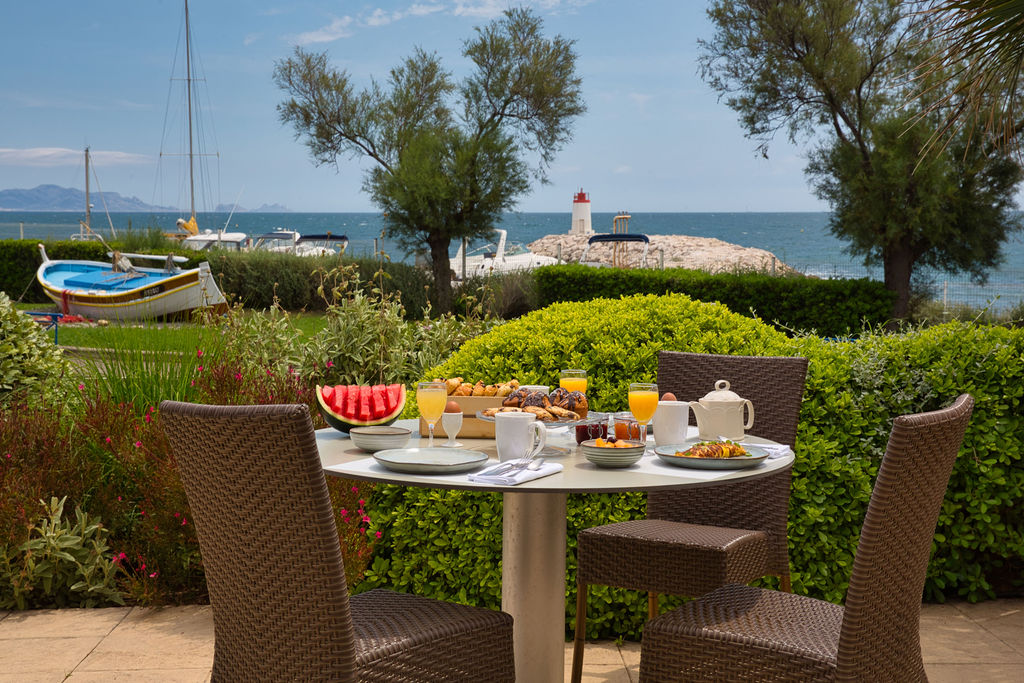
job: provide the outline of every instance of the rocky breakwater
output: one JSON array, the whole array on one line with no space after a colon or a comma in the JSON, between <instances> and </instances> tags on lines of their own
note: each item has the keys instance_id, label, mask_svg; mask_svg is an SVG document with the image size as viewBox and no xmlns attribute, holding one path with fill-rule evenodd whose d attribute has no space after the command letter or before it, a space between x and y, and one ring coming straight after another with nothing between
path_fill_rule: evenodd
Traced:
<instances>
[{"instance_id":1,"label":"rocky breakwater","mask_svg":"<svg viewBox=\"0 0 1024 683\"><path fill-rule=\"evenodd\" d=\"M619 246L628 267L659 268L663 262L666 269L675 267L707 271L711 273L756 271L774 274L795 272L770 252L759 248L744 247L714 238L697 237L684 235L648 235L650 242L645 264L640 262L643 245L636 242ZM531 252L560 258L565 262L577 264L587 244L588 236L561 234L546 236L528 244ZM587 262L612 264L613 246L605 244L594 244L587 255Z\"/></svg>"}]
</instances>

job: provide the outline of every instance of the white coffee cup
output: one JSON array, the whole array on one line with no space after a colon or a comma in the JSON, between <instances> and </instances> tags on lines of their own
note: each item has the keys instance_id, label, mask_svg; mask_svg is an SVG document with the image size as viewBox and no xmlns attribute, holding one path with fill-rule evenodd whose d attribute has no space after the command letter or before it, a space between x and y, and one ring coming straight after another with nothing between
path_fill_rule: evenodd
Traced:
<instances>
[{"instance_id":1,"label":"white coffee cup","mask_svg":"<svg viewBox=\"0 0 1024 683\"><path fill-rule=\"evenodd\" d=\"M546 445L546 429L543 424L537 421L535 415L529 413L511 412L495 414L495 438L499 461L514 460L539 453ZM534 433L538 437L535 444Z\"/></svg>"},{"instance_id":2,"label":"white coffee cup","mask_svg":"<svg viewBox=\"0 0 1024 683\"><path fill-rule=\"evenodd\" d=\"M652 420L655 442L657 446L680 444L686 441L689 417L689 407L687 402L681 401L666 401L662 400L658 402L658 406Z\"/></svg>"}]
</instances>

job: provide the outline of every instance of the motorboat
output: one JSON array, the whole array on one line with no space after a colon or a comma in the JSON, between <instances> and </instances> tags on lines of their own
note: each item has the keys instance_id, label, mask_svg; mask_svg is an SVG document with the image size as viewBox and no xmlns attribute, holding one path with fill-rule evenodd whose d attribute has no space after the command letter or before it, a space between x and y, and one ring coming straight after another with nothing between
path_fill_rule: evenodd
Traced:
<instances>
[{"instance_id":1,"label":"motorboat","mask_svg":"<svg viewBox=\"0 0 1024 683\"><path fill-rule=\"evenodd\" d=\"M42 262L35 276L48 297L66 314L70 313L92 319L138 320L173 316L205 307L218 313L227 311L227 301L219 289L207 262L200 263L198 268L183 270L178 265L187 261L185 257L169 255L123 254L116 251L110 253L111 263L81 260L50 260L43 244L38 244ZM163 261L163 267L136 267L130 259L147 259Z\"/></svg>"},{"instance_id":2,"label":"motorboat","mask_svg":"<svg viewBox=\"0 0 1024 683\"><path fill-rule=\"evenodd\" d=\"M492 274L528 270L546 265L553 265L560 262L556 258L531 252L521 245L507 242L507 231L500 229L494 229L495 241L475 248L464 252L465 244L461 245L451 262L455 278L459 280L475 276L486 276Z\"/></svg>"},{"instance_id":3,"label":"motorboat","mask_svg":"<svg viewBox=\"0 0 1024 683\"><path fill-rule=\"evenodd\" d=\"M349 241L346 235L335 235L329 233L310 235L303 235L296 231L276 227L272 232L261 235L255 238L252 248L255 251L264 251L278 253L288 253L300 256L312 256L337 255L344 253Z\"/></svg>"},{"instance_id":4,"label":"motorboat","mask_svg":"<svg viewBox=\"0 0 1024 683\"><path fill-rule=\"evenodd\" d=\"M214 231L207 229L199 233L185 237L180 243L183 247L197 251L206 251L218 249L224 249L232 251L244 251L248 249L250 242L248 235L242 232Z\"/></svg>"}]
</instances>

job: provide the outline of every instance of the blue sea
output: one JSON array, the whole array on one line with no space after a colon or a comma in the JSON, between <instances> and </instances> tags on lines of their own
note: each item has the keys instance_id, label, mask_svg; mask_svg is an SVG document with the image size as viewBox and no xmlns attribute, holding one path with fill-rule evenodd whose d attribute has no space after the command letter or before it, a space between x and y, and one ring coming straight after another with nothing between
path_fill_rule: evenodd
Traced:
<instances>
[{"instance_id":1,"label":"blue sea","mask_svg":"<svg viewBox=\"0 0 1024 683\"><path fill-rule=\"evenodd\" d=\"M879 269L866 269L861 261L844 253L844 243L832 236L827 230L828 212L771 213L721 213L632 213L629 232L652 234L680 234L716 238L742 246L762 248L775 254L780 260L806 274L827 277L882 277ZM280 227L308 234L329 232L349 237L349 253L368 255L379 249L387 252L393 261L413 262L413 255L403 253L397 244L382 238L383 220L376 213L245 213L227 214L210 213L197 216L201 228L224 228L256 236ZM987 286L970 284L964 276L930 272L936 298L982 306L991 301L994 308L1009 308L1024 300L1024 235L1017 234L1004 246L1005 264L991 273ZM78 220L84 216L73 212L0 212L0 239L65 239L78 231ZM545 235L567 233L570 227L570 212L549 213L507 213L498 227L508 230L509 240L525 245ZM179 214L145 213L117 213L109 215L116 230L171 229ZM611 232L614 213L593 213L591 222L596 232ZM93 214L93 225L104 235L110 234L105 215ZM452 255L459 245L452 243Z\"/></svg>"}]
</instances>

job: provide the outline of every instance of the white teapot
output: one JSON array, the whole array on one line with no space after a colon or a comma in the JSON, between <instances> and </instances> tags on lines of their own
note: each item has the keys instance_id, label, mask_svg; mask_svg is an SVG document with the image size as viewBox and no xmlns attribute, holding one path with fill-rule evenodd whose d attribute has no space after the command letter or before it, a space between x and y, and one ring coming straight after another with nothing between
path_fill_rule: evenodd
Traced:
<instances>
[{"instance_id":1,"label":"white teapot","mask_svg":"<svg viewBox=\"0 0 1024 683\"><path fill-rule=\"evenodd\" d=\"M715 390L710 392L698 401L691 401L688 405L693 410L697 423L699 435L702 440L718 440L720 437L733 440L743 439L744 430L753 427L754 411L751 401L742 398L729 389L730 383L726 380L718 380L715 384ZM747 411L746 423L744 421L744 407Z\"/></svg>"}]
</instances>

